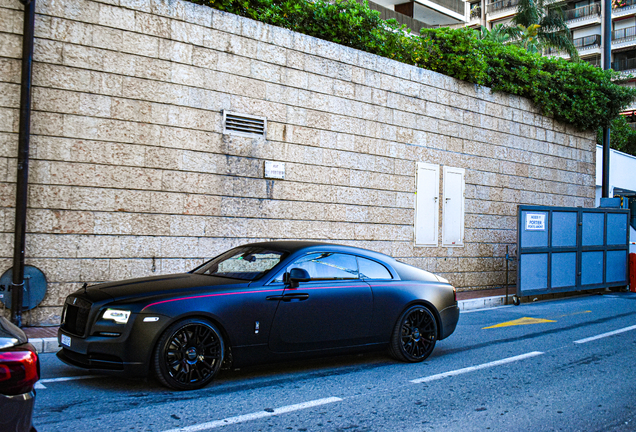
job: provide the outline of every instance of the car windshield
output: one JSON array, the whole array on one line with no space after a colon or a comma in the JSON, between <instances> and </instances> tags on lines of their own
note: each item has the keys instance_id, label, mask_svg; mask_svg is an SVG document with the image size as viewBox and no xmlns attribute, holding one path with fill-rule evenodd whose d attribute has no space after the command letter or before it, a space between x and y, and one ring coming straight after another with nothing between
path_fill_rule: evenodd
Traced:
<instances>
[{"instance_id":1,"label":"car windshield","mask_svg":"<svg viewBox=\"0 0 636 432\"><path fill-rule=\"evenodd\" d=\"M212 260L195 270L194 273L215 276L252 281L257 280L279 263L287 253L256 247L241 247L243 248L234 249L227 252Z\"/></svg>"}]
</instances>

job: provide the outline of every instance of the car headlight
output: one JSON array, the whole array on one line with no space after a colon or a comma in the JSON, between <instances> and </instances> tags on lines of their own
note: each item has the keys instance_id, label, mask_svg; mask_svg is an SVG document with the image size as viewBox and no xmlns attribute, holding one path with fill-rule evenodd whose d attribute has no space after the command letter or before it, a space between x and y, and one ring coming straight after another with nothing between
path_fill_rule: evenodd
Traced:
<instances>
[{"instance_id":1,"label":"car headlight","mask_svg":"<svg viewBox=\"0 0 636 432\"><path fill-rule=\"evenodd\" d=\"M132 312L129 311L113 309L107 309L104 313L102 318L108 320L112 320L119 324L126 324Z\"/></svg>"}]
</instances>

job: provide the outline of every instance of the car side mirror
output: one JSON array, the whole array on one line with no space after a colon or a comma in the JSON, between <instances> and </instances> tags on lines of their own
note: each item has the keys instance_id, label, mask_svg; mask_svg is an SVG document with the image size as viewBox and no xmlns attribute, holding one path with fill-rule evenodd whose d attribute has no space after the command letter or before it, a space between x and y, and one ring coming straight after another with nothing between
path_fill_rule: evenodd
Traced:
<instances>
[{"instance_id":1,"label":"car side mirror","mask_svg":"<svg viewBox=\"0 0 636 432\"><path fill-rule=\"evenodd\" d=\"M306 282L311 280L309 273L305 269L297 268L293 268L286 274L284 279L286 283L289 283L291 288L296 288L299 286L299 282Z\"/></svg>"}]
</instances>

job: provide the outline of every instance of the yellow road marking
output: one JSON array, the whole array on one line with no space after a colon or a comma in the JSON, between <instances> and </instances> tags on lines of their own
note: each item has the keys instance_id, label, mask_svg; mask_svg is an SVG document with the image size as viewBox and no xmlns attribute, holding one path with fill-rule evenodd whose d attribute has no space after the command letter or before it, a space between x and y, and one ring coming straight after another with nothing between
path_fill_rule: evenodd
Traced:
<instances>
[{"instance_id":1,"label":"yellow road marking","mask_svg":"<svg viewBox=\"0 0 636 432\"><path fill-rule=\"evenodd\" d=\"M577 315L589 313L593 312L589 310L586 311L574 312L575 313L561 315L559 316L554 317L556 318L560 318Z\"/></svg>"},{"instance_id":2,"label":"yellow road marking","mask_svg":"<svg viewBox=\"0 0 636 432\"><path fill-rule=\"evenodd\" d=\"M527 317L524 317L519 319L502 323L487 327L481 329L489 329L506 327L513 326L525 325L545 323L557 322L553 320Z\"/></svg>"}]
</instances>

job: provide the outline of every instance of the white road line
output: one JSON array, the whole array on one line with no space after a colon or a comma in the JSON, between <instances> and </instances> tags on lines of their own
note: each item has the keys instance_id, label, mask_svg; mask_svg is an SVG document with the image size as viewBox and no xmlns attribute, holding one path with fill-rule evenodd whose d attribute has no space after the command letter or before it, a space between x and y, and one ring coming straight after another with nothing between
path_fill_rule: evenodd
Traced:
<instances>
[{"instance_id":1,"label":"white road line","mask_svg":"<svg viewBox=\"0 0 636 432\"><path fill-rule=\"evenodd\" d=\"M35 389L45 389L48 388L42 384L47 383L51 383L68 381L86 379L97 378L100 376L85 375L84 376L66 377L55 378L47 379L42 379L38 381L35 385Z\"/></svg>"},{"instance_id":2,"label":"white road line","mask_svg":"<svg viewBox=\"0 0 636 432\"><path fill-rule=\"evenodd\" d=\"M579 344L587 343L588 342L607 337L633 330L636 330L636 325L628 327L625 328L610 332L605 333L595 336L575 341L574 342L574 343Z\"/></svg>"},{"instance_id":3,"label":"white road line","mask_svg":"<svg viewBox=\"0 0 636 432\"><path fill-rule=\"evenodd\" d=\"M476 366L469 367L453 371L413 380L410 382L416 384L428 382L475 371L518 361L533 357L544 354L543 352L532 352L504 359Z\"/></svg>"},{"instance_id":4,"label":"white road line","mask_svg":"<svg viewBox=\"0 0 636 432\"><path fill-rule=\"evenodd\" d=\"M329 398L319 399L298 404L286 406L275 409L272 411L262 411L228 418L224 419L181 428L173 429L163 432L192 432L212 429L225 426L254 420L305 409L336 402L343 400L337 397L331 397Z\"/></svg>"}]
</instances>

